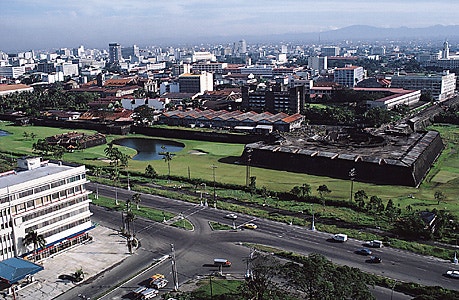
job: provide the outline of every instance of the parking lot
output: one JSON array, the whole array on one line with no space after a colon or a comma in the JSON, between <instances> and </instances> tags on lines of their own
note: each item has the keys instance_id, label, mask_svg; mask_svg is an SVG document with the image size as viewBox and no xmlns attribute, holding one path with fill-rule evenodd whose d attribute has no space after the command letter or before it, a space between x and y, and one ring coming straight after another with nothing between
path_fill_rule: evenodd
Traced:
<instances>
[{"instance_id":1,"label":"parking lot","mask_svg":"<svg viewBox=\"0 0 459 300\"><path fill-rule=\"evenodd\" d=\"M84 280L87 280L125 259L129 255L127 251L126 240L115 231L101 226L97 226L89 232L93 239L85 244L79 245L68 250L46 259L40 262L45 269L34 275L35 281L17 292L15 298L20 299L32 300L41 299L52 299L74 287L78 284L69 280L59 279L59 276L73 274L77 270L81 268L84 273ZM12 295L2 294L3 299L13 299Z\"/></svg>"}]
</instances>

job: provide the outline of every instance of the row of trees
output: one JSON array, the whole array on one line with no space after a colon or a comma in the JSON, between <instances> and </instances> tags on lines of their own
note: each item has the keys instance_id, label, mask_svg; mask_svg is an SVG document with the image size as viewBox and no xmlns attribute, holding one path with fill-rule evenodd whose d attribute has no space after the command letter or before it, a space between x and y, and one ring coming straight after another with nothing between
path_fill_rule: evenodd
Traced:
<instances>
[{"instance_id":1,"label":"row of trees","mask_svg":"<svg viewBox=\"0 0 459 300\"><path fill-rule=\"evenodd\" d=\"M93 93L72 93L65 91L62 87L58 87L50 89L42 89L38 87L35 87L33 92L15 93L3 96L0 96L0 114L10 110L17 111L22 111L31 116L38 116L41 111L51 109L71 110L82 111L88 109L88 104L99 97Z\"/></svg>"}]
</instances>

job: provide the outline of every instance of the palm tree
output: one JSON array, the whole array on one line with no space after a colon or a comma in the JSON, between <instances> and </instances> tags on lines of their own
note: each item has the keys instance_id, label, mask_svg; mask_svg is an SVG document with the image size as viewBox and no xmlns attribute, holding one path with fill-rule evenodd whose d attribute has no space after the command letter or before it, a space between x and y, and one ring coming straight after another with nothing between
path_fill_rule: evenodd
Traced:
<instances>
[{"instance_id":1,"label":"palm tree","mask_svg":"<svg viewBox=\"0 0 459 300\"><path fill-rule=\"evenodd\" d=\"M141 195L140 193L136 193L131 197L131 201L136 204L136 207L138 211L139 209L139 204L141 201Z\"/></svg>"},{"instance_id":2,"label":"palm tree","mask_svg":"<svg viewBox=\"0 0 459 300\"><path fill-rule=\"evenodd\" d=\"M164 145L160 147L163 151L159 153L159 154L163 156L164 161L168 164L168 182L170 178L170 162L174 156L175 155L168 151L164 151L166 150L166 147Z\"/></svg>"},{"instance_id":3,"label":"palm tree","mask_svg":"<svg viewBox=\"0 0 459 300\"><path fill-rule=\"evenodd\" d=\"M33 249L34 255L34 260L35 260L38 248L45 248L46 244L46 242L44 236L37 233L37 231L29 231L24 238L23 241L24 246L29 246L27 245L33 244L34 246L34 251Z\"/></svg>"}]
</instances>

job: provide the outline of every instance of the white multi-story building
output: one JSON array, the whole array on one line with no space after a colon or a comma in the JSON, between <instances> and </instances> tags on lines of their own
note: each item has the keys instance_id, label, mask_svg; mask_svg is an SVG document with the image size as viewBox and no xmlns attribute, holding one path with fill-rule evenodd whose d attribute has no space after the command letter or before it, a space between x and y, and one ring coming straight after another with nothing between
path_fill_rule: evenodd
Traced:
<instances>
[{"instance_id":1,"label":"white multi-story building","mask_svg":"<svg viewBox=\"0 0 459 300\"><path fill-rule=\"evenodd\" d=\"M353 87L357 85L358 83L364 79L364 71L363 67L355 66L347 66L343 68L336 68L334 71L334 82L347 87Z\"/></svg>"},{"instance_id":2,"label":"white multi-story building","mask_svg":"<svg viewBox=\"0 0 459 300\"><path fill-rule=\"evenodd\" d=\"M319 72L324 71L322 70L327 70L328 67L327 62L327 57L322 57L317 56L313 57L308 57L308 68L313 69L311 70L316 70Z\"/></svg>"},{"instance_id":3,"label":"white multi-story building","mask_svg":"<svg viewBox=\"0 0 459 300\"><path fill-rule=\"evenodd\" d=\"M0 69L0 76L2 76L8 78L16 79L21 76L25 73L25 67L23 66L1 66Z\"/></svg>"},{"instance_id":4,"label":"white multi-story building","mask_svg":"<svg viewBox=\"0 0 459 300\"><path fill-rule=\"evenodd\" d=\"M399 75L394 75L391 80L391 87L396 88L401 88L413 90L421 90L421 92L426 94L430 94L432 98L436 101L442 101L453 97L456 89L456 75L453 73L449 73L449 71L445 71L441 74L419 75L407 75L403 76Z\"/></svg>"},{"instance_id":5,"label":"white multi-story building","mask_svg":"<svg viewBox=\"0 0 459 300\"><path fill-rule=\"evenodd\" d=\"M195 74L189 73L180 75L178 79L180 93L200 93L202 94L206 91L213 91L213 74L206 72L202 72L199 74Z\"/></svg>"},{"instance_id":6,"label":"white multi-story building","mask_svg":"<svg viewBox=\"0 0 459 300\"><path fill-rule=\"evenodd\" d=\"M33 256L33 245L24 246L23 241L28 232L34 231L45 238L46 247L38 252L38 258L43 258L80 242L88 238L88 231L93 227L90 219L91 213L88 206L91 201L88 197L89 193L85 188L86 180L86 171L84 165L71 165L58 162L41 161L41 157L25 157L18 160L18 169L0 174L0 261L12 257Z\"/></svg>"}]
</instances>

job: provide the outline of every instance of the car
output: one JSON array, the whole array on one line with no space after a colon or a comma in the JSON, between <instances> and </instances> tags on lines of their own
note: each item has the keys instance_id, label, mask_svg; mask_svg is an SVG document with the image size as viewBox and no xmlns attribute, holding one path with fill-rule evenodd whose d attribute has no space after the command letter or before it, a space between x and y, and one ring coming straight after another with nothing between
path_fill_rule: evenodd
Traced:
<instances>
[{"instance_id":1,"label":"car","mask_svg":"<svg viewBox=\"0 0 459 300\"><path fill-rule=\"evenodd\" d=\"M345 234L336 234L332 237L333 241L338 242L346 242L348 238L349 237Z\"/></svg>"},{"instance_id":2,"label":"car","mask_svg":"<svg viewBox=\"0 0 459 300\"><path fill-rule=\"evenodd\" d=\"M150 280L153 281L159 279L163 279L166 277L162 274L157 273L150 277Z\"/></svg>"},{"instance_id":3,"label":"car","mask_svg":"<svg viewBox=\"0 0 459 300\"><path fill-rule=\"evenodd\" d=\"M370 249L366 248L362 248L360 249L355 251L355 253L362 255L371 255L372 253L372 251Z\"/></svg>"},{"instance_id":4,"label":"car","mask_svg":"<svg viewBox=\"0 0 459 300\"><path fill-rule=\"evenodd\" d=\"M446 273L447 276L452 278L459 279L459 270L448 270Z\"/></svg>"},{"instance_id":5,"label":"car","mask_svg":"<svg viewBox=\"0 0 459 300\"><path fill-rule=\"evenodd\" d=\"M365 246L375 248L379 248L383 247L383 242L379 240L371 240L373 241L369 241L365 242Z\"/></svg>"},{"instance_id":6,"label":"car","mask_svg":"<svg viewBox=\"0 0 459 300\"><path fill-rule=\"evenodd\" d=\"M371 263L381 263L382 261L383 260L379 257L375 256L371 256L366 262Z\"/></svg>"},{"instance_id":7,"label":"car","mask_svg":"<svg viewBox=\"0 0 459 300\"><path fill-rule=\"evenodd\" d=\"M168 280L161 278L155 280L151 282L150 281L150 286L158 290L165 287L168 283Z\"/></svg>"},{"instance_id":8,"label":"car","mask_svg":"<svg viewBox=\"0 0 459 300\"><path fill-rule=\"evenodd\" d=\"M225 218L234 220L237 219L237 215L233 214L235 213L232 213L225 215Z\"/></svg>"},{"instance_id":9,"label":"car","mask_svg":"<svg viewBox=\"0 0 459 300\"><path fill-rule=\"evenodd\" d=\"M253 223L247 223L243 225L245 226L244 227L248 229L257 229L257 225Z\"/></svg>"}]
</instances>

